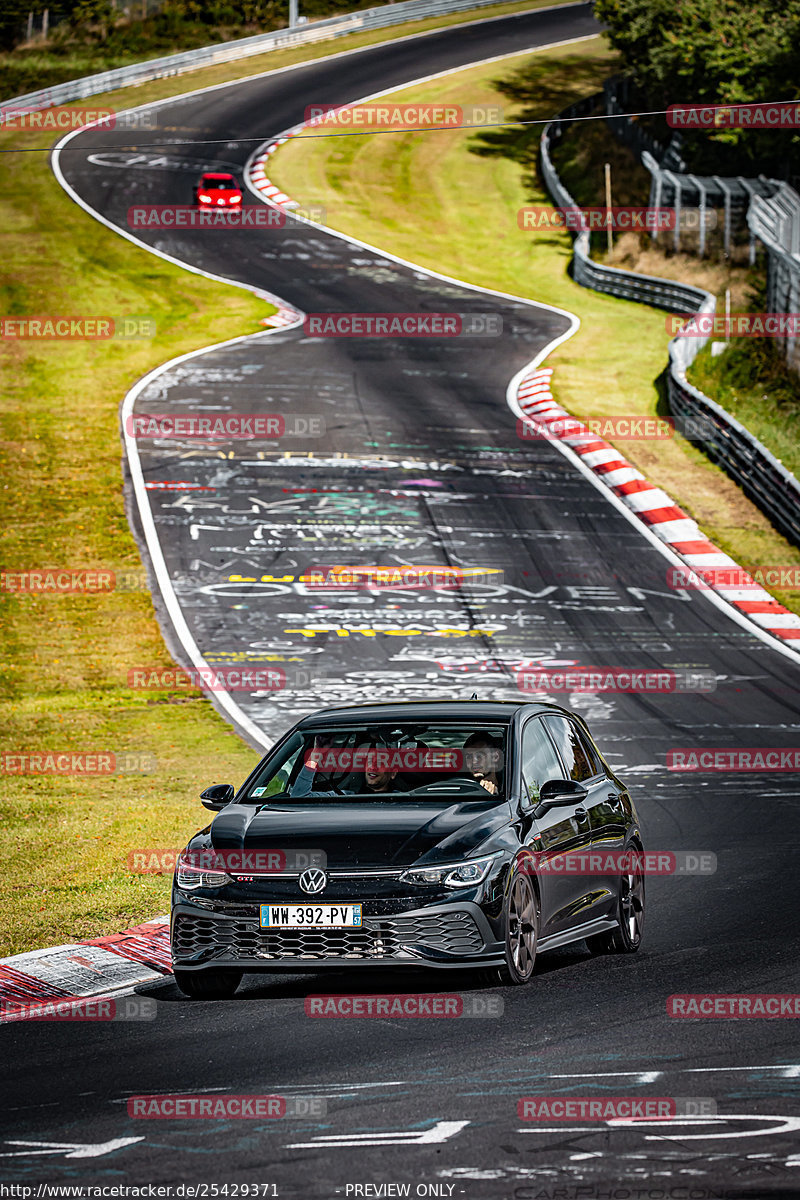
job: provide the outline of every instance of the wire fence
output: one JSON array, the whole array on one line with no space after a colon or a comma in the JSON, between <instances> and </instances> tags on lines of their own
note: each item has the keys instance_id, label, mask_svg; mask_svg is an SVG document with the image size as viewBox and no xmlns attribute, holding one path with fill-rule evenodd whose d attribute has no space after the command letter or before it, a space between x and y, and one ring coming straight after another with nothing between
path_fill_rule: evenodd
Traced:
<instances>
[{"instance_id":1,"label":"wire fence","mask_svg":"<svg viewBox=\"0 0 800 1200\"><path fill-rule=\"evenodd\" d=\"M667 378L669 406L673 417L692 442L699 443L712 460L720 464L788 539L800 546L800 483L769 450L729 413L686 380L686 372L711 335L673 338L669 344ZM716 297L703 289L594 262L590 256L590 239L587 231L578 232L573 247L573 272L576 283L592 289L673 312L704 314L715 313ZM543 130L540 148L541 174L550 194L561 208L578 207L561 181L551 158L553 131L560 138L571 118L586 115L597 101L596 95L572 105ZM786 221L800 235L800 203L797 210L797 225L792 200L784 196L782 209L758 208L752 220L759 222L755 233L772 237L788 237ZM795 307L779 311L797 311L797 287L800 280L800 261L790 259L789 250L775 242L776 251L787 272L788 299L794 296ZM768 205L772 202L755 196L753 203Z\"/></svg>"}]
</instances>

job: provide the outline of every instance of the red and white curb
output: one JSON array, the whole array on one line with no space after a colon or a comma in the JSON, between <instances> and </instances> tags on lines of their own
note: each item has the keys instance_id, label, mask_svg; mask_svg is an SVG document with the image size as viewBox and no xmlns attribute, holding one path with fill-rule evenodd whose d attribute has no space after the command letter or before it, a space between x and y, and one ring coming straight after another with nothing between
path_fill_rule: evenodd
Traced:
<instances>
[{"instance_id":1,"label":"red and white curb","mask_svg":"<svg viewBox=\"0 0 800 1200\"><path fill-rule=\"evenodd\" d=\"M297 202L293 200L271 181L267 175L265 168L271 155L297 131L293 130L265 146L258 156L249 163L246 170L249 183L267 202L280 209L292 209L297 207ZM295 310L283 304L278 306L278 312L261 321L262 325L278 328L297 324L300 314ZM303 126L297 126L298 131Z\"/></svg>"},{"instance_id":2,"label":"red and white curb","mask_svg":"<svg viewBox=\"0 0 800 1200\"><path fill-rule=\"evenodd\" d=\"M317 123L317 118L307 122L296 125L274 140L265 145L247 165L245 172L248 184L270 204L279 209L290 211L299 207L299 202L293 200L276 185L267 174L267 166L272 155L292 137L299 133L304 129ZM293 309L279 307L278 312L271 317L263 320L262 324L277 327L296 324L300 315Z\"/></svg>"},{"instance_id":3,"label":"red and white curb","mask_svg":"<svg viewBox=\"0 0 800 1200\"><path fill-rule=\"evenodd\" d=\"M284 136L269 144L255 160L248 165L247 172L249 181L254 188L275 207L283 209L296 207L296 203L271 181L266 175L265 166L269 158L289 138ZM280 303L277 312L261 321L262 325L278 328L296 324L300 315L296 310Z\"/></svg>"},{"instance_id":4,"label":"red and white curb","mask_svg":"<svg viewBox=\"0 0 800 1200\"><path fill-rule=\"evenodd\" d=\"M744 586L736 588L710 584L709 588L766 632L785 642L800 643L800 617L786 609L744 572L733 559L708 540L694 521L662 490L653 485L612 446L571 415L554 400L550 387L553 368L538 368L521 377L517 386L517 405L525 419L542 427L545 437L565 443L608 489L661 541L682 559L690 569L697 571L724 568L735 569ZM548 433L548 426L555 422L557 429Z\"/></svg>"},{"instance_id":5,"label":"red and white curb","mask_svg":"<svg viewBox=\"0 0 800 1200\"><path fill-rule=\"evenodd\" d=\"M0 959L0 1003L24 1004L57 999L80 999L107 995L141 984L152 983L172 974L168 917L159 917L120 933Z\"/></svg>"},{"instance_id":6,"label":"red and white curb","mask_svg":"<svg viewBox=\"0 0 800 1200\"><path fill-rule=\"evenodd\" d=\"M280 208L284 208L297 204L266 176L265 167L271 155L292 136L296 130L292 130L287 136L283 136L268 144L254 160L248 166L248 177L254 188L273 204Z\"/></svg>"},{"instance_id":7,"label":"red and white curb","mask_svg":"<svg viewBox=\"0 0 800 1200\"><path fill-rule=\"evenodd\" d=\"M301 318L301 314L296 310L289 307L282 303L277 306L276 313L259 321L262 325L273 328L281 328L296 325Z\"/></svg>"},{"instance_id":8,"label":"red and white curb","mask_svg":"<svg viewBox=\"0 0 800 1200\"><path fill-rule=\"evenodd\" d=\"M558 421L558 432L546 434L568 446L593 473L647 528L692 570L733 568L744 586L736 588L710 584L709 588L762 630L783 642L800 646L800 617L786 609L744 572L733 559L708 540L694 521L662 490L653 485L612 446L571 415L556 402L549 387L554 368L538 367L523 375L517 385L516 403L524 418L544 427ZM264 147L248 165L249 182L271 203L283 208L298 206L268 178L265 168L272 155L295 134L319 122L315 119L294 127Z\"/></svg>"},{"instance_id":9,"label":"red and white curb","mask_svg":"<svg viewBox=\"0 0 800 1200\"><path fill-rule=\"evenodd\" d=\"M296 203L276 186L266 175L265 166L269 158L288 138L281 137L264 148L260 156L248 166L248 178L253 187L274 206L283 209L296 207ZM298 311L283 304L279 304L277 313L261 321L262 325L278 328L296 324L300 316Z\"/></svg>"}]
</instances>

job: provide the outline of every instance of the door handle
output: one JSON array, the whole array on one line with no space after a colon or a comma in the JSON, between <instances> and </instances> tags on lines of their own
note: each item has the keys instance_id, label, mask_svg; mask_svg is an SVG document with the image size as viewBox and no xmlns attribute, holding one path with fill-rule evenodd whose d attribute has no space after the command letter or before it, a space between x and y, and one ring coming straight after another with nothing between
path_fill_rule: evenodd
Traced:
<instances>
[{"instance_id":1,"label":"door handle","mask_svg":"<svg viewBox=\"0 0 800 1200\"><path fill-rule=\"evenodd\" d=\"M587 810L583 806L578 806L575 810L575 814L577 818L579 823L584 823L589 819Z\"/></svg>"}]
</instances>

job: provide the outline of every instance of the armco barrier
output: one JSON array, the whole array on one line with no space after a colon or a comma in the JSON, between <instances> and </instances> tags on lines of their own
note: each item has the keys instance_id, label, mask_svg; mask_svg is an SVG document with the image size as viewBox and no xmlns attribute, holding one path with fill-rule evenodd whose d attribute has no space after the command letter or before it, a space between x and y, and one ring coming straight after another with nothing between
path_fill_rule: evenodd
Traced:
<instances>
[{"instance_id":1,"label":"armco barrier","mask_svg":"<svg viewBox=\"0 0 800 1200\"><path fill-rule=\"evenodd\" d=\"M668 394L671 413L681 421L691 421L697 431L697 438L710 458L720 464L788 539L800 546L800 482L736 419L686 380L686 370L708 340L707 337L675 337L669 342ZM576 282L591 289L676 312L713 313L716 307L715 297L702 289L597 263L590 258L590 235L584 231L577 234L574 244L573 274ZM588 115L603 98L597 94L572 105L542 131L540 158L543 180L558 206L569 207L576 203L562 183L552 162L551 147L572 118Z\"/></svg>"},{"instance_id":2,"label":"armco barrier","mask_svg":"<svg viewBox=\"0 0 800 1200\"><path fill-rule=\"evenodd\" d=\"M202 67L233 61L267 52L332 39L355 32L376 29L451 13L494 5L503 0L402 0L402 1L271 32L149 60L63 83L43 90L1 101L0 107L22 106L35 109L51 107L136 84L178 75Z\"/></svg>"},{"instance_id":3,"label":"armco barrier","mask_svg":"<svg viewBox=\"0 0 800 1200\"><path fill-rule=\"evenodd\" d=\"M702 429L702 445L707 454L725 469L786 537L796 545L800 545L800 483L762 443L729 413L686 380L686 369L705 340L697 338L675 338L670 342L668 384L670 409L677 418L690 419ZM698 342L697 347L689 347L691 342Z\"/></svg>"}]
</instances>

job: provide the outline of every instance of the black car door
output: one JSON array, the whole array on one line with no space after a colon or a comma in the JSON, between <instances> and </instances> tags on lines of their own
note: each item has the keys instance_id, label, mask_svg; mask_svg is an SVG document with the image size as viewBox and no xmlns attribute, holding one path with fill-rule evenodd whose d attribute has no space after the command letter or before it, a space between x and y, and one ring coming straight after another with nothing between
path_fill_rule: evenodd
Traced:
<instances>
[{"instance_id":1,"label":"black car door","mask_svg":"<svg viewBox=\"0 0 800 1200\"><path fill-rule=\"evenodd\" d=\"M592 851L621 851L624 845L626 830L625 812L621 802L621 789L609 776L592 741L575 720L556 714L548 714L544 720L558 748L567 777L581 782L588 792L584 805L589 817L590 845ZM582 893L579 924L589 920L615 914L619 885L619 876L612 871L581 875ZM603 854L604 861L610 861L609 854Z\"/></svg>"},{"instance_id":2,"label":"black car door","mask_svg":"<svg viewBox=\"0 0 800 1200\"><path fill-rule=\"evenodd\" d=\"M588 852L591 844L591 832L588 812L583 804L569 804L550 808L533 820L525 841L537 857L541 904L541 938L557 933L576 923L575 913L582 909L584 889L581 875L563 871L564 855L571 851ZM533 810L539 802L539 789L547 780L567 778L564 767L540 715L526 721L521 738L521 760L523 780L523 802Z\"/></svg>"}]
</instances>

